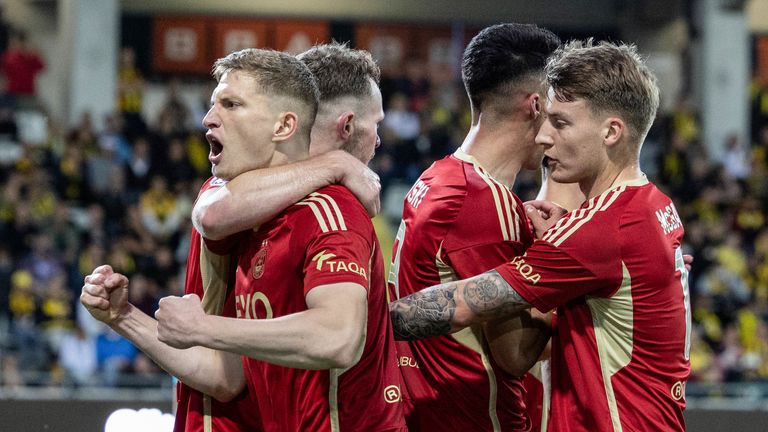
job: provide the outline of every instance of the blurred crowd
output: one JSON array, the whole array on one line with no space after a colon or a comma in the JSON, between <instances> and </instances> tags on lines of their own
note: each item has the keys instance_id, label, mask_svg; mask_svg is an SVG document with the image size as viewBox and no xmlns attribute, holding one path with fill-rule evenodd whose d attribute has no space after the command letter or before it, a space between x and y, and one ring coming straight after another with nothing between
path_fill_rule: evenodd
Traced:
<instances>
[{"instance_id":1,"label":"blurred crowd","mask_svg":"<svg viewBox=\"0 0 768 432\"><path fill-rule=\"evenodd\" d=\"M208 149L199 120L201 108L186 105L179 78L167 80L165 102L153 118L144 118L143 99L145 81L130 49L122 49L115 112L104 119L94 119L86 113L75 127L65 129L49 116L31 92L20 96L6 84L0 93L0 245L0 387L10 388L28 385L84 385L139 386L157 384L158 368L132 345L89 317L77 301L84 276L104 262L131 278L130 302L152 315L161 296L182 293L190 227L189 214L200 184L209 176ZM696 106L683 97L671 112L660 114L643 148L642 168L675 202L687 230L684 251L696 257L689 281L693 322L691 354L692 382L756 381L768 379L768 230L765 223L768 206L768 87L754 84L751 142L742 142L735 136L729 139L721 156L709 155L703 144ZM459 146L471 119L461 82L432 79L426 68L414 63L402 75L382 79L386 117L379 130L383 142L371 166L381 175L384 220L396 226L403 195L424 169ZM531 171L518 176L516 190L523 200L536 196L540 174ZM27 142L22 131L33 118L45 118L43 139Z\"/></svg>"}]
</instances>

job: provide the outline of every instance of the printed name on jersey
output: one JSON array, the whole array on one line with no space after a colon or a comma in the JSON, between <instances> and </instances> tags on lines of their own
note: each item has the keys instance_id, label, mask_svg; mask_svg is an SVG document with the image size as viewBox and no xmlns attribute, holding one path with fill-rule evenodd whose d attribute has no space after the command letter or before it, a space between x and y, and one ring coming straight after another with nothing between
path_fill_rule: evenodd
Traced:
<instances>
[{"instance_id":1,"label":"printed name on jersey","mask_svg":"<svg viewBox=\"0 0 768 432\"><path fill-rule=\"evenodd\" d=\"M514 257L510 262L518 271L522 277L529 281L534 285L540 281L541 277L539 273L535 273L531 265L527 264L523 257L526 255Z\"/></svg>"},{"instance_id":2,"label":"printed name on jersey","mask_svg":"<svg viewBox=\"0 0 768 432\"><path fill-rule=\"evenodd\" d=\"M236 314L237 318L252 319L269 319L273 318L273 310L270 301L264 293L260 292L255 292L253 293L248 293L235 296L236 310Z\"/></svg>"},{"instance_id":3,"label":"printed name on jersey","mask_svg":"<svg viewBox=\"0 0 768 432\"><path fill-rule=\"evenodd\" d=\"M361 276L367 280L366 268L353 261L335 260L330 260L336 257L335 254L327 252L327 250L323 250L315 255L311 260L316 263L316 270L321 271L328 271L332 273L341 272L349 272L357 274Z\"/></svg>"},{"instance_id":4,"label":"printed name on jersey","mask_svg":"<svg viewBox=\"0 0 768 432\"><path fill-rule=\"evenodd\" d=\"M407 194L405 199L414 209L418 207L422 201L429 189L428 185L420 179L412 186L412 187Z\"/></svg>"},{"instance_id":5,"label":"printed name on jersey","mask_svg":"<svg viewBox=\"0 0 768 432\"><path fill-rule=\"evenodd\" d=\"M297 204L310 207L323 233L333 231L346 231L347 229L343 216L335 200L330 195L313 192L309 196Z\"/></svg>"},{"instance_id":6,"label":"printed name on jersey","mask_svg":"<svg viewBox=\"0 0 768 432\"><path fill-rule=\"evenodd\" d=\"M671 203L664 208L656 211L656 215L658 220L665 235L670 233L678 228L682 227L682 223L674 205Z\"/></svg>"}]
</instances>

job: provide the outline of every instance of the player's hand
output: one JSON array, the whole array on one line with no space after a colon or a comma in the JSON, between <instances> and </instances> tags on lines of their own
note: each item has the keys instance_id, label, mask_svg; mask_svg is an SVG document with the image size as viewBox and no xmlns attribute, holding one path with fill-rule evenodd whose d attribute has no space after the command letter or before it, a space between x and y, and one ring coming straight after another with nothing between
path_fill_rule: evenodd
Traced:
<instances>
[{"instance_id":1,"label":"player's hand","mask_svg":"<svg viewBox=\"0 0 768 432\"><path fill-rule=\"evenodd\" d=\"M113 323L127 313L128 303L128 286L129 282L127 277L119 273L115 273L109 265L103 265L98 267L89 275L85 277L83 286L81 292L80 301L94 318L109 325Z\"/></svg>"},{"instance_id":2,"label":"player's hand","mask_svg":"<svg viewBox=\"0 0 768 432\"><path fill-rule=\"evenodd\" d=\"M690 272L692 268L692 264L694 260L693 256L689 254L684 254L683 256L683 260L685 267L688 272Z\"/></svg>"},{"instance_id":3,"label":"player's hand","mask_svg":"<svg viewBox=\"0 0 768 432\"><path fill-rule=\"evenodd\" d=\"M327 153L327 157L334 159L335 164L339 167L340 175L338 182L349 189L363 205L371 217L376 216L380 211L380 197L381 185L379 176L363 163L349 153L340 150Z\"/></svg>"},{"instance_id":4,"label":"player's hand","mask_svg":"<svg viewBox=\"0 0 768 432\"><path fill-rule=\"evenodd\" d=\"M174 348L185 349L197 345L195 337L200 334L197 330L206 317L202 307L200 298L194 294L189 294L182 297L172 296L165 297L160 300L158 309L155 313L155 317L158 322L157 333L160 341Z\"/></svg>"},{"instance_id":5,"label":"player's hand","mask_svg":"<svg viewBox=\"0 0 768 432\"><path fill-rule=\"evenodd\" d=\"M551 202L543 200L534 200L524 203L524 207L527 215L531 221L534 228L534 233L536 238L541 238L541 236L569 211Z\"/></svg>"}]
</instances>

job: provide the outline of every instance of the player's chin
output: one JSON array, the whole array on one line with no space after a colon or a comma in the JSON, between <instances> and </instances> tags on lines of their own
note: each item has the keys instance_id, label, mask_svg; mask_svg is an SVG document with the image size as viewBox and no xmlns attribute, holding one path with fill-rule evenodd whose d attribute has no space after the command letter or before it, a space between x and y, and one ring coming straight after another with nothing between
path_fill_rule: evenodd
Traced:
<instances>
[{"instance_id":1,"label":"player's chin","mask_svg":"<svg viewBox=\"0 0 768 432\"><path fill-rule=\"evenodd\" d=\"M228 170L219 163L217 164L213 164L212 167L212 174L216 177L225 180L229 180L229 177Z\"/></svg>"}]
</instances>

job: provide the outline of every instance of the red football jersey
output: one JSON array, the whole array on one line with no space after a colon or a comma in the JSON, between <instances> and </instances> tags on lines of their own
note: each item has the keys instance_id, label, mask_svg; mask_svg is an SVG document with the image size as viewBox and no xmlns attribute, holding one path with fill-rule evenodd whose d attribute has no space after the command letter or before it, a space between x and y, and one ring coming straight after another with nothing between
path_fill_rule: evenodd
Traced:
<instances>
[{"instance_id":1,"label":"red football jersey","mask_svg":"<svg viewBox=\"0 0 768 432\"><path fill-rule=\"evenodd\" d=\"M427 287L480 274L522 253L532 242L533 237L524 214L521 201L507 187L493 179L474 158L460 150L435 163L425 171L406 195L402 220L393 249L393 260L389 278L389 288L393 298L401 298ZM397 343L399 362L406 390L406 416L410 430L527 431L531 427L525 411L521 380L502 371L494 362L480 327L465 329L452 335L417 341Z\"/></svg>"},{"instance_id":2,"label":"red football jersey","mask_svg":"<svg viewBox=\"0 0 768 432\"><path fill-rule=\"evenodd\" d=\"M542 312L557 308L557 322L552 340L551 361L551 408L548 431L681 431L685 429L683 414L685 385L689 374L690 314L687 274L680 249L683 227L672 201L643 178L621 184L590 200L561 220L523 255L496 269L524 298Z\"/></svg>"},{"instance_id":3,"label":"red football jersey","mask_svg":"<svg viewBox=\"0 0 768 432\"><path fill-rule=\"evenodd\" d=\"M334 185L319 190L286 210L273 220L241 238L240 256L237 270L237 317L245 319L275 318L307 310L305 295L316 286L337 283L356 283L368 289L367 331L361 360L349 369L311 370L285 367L245 357L244 362L249 387L257 394L266 430L280 431L396 431L405 430L401 404L401 380L397 366L393 334L388 312L382 257L372 223L364 208L347 189Z\"/></svg>"},{"instance_id":4,"label":"red football jersey","mask_svg":"<svg viewBox=\"0 0 768 432\"><path fill-rule=\"evenodd\" d=\"M241 432L262 430L256 402L246 390L233 401L226 403L220 402L180 382L177 385L177 407L174 432ZM234 272L234 262L230 263L229 257L213 254L205 247L198 231L193 228L191 232L185 283L185 294L197 294L202 300L207 313L231 317L235 316L233 284L228 283ZM200 194L209 189L219 187L226 182L216 178L210 178L201 186Z\"/></svg>"}]
</instances>

